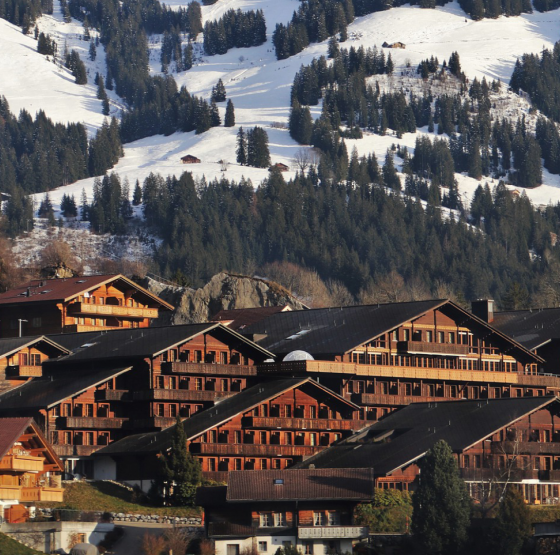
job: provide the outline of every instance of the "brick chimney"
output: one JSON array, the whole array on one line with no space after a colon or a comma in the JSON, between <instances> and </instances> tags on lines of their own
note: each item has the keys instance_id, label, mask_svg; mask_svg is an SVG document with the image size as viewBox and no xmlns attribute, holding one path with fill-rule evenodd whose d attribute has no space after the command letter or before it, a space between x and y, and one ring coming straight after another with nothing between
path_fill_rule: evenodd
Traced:
<instances>
[{"instance_id":1,"label":"brick chimney","mask_svg":"<svg viewBox=\"0 0 560 555\"><path fill-rule=\"evenodd\" d=\"M483 320L488 323L492 323L494 319L494 300L488 299L480 299L472 302L471 307L472 314Z\"/></svg>"}]
</instances>

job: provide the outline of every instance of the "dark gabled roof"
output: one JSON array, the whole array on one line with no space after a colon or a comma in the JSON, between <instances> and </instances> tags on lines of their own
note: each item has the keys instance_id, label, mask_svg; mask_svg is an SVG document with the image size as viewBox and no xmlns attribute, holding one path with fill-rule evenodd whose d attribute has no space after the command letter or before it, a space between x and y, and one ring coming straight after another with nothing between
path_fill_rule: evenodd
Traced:
<instances>
[{"instance_id":1,"label":"dark gabled roof","mask_svg":"<svg viewBox=\"0 0 560 555\"><path fill-rule=\"evenodd\" d=\"M319 383L309 378L286 378L284 379L268 381L244 390L233 396L220 401L213 406L186 419L182 422L187 438L192 439L205 432L229 420L235 416L248 411L266 401L294 388L306 385L320 390L357 410L358 406L350 402ZM97 451L95 455L129 454L133 452L159 452L167 450L172 444L173 426L161 431L129 436Z\"/></svg>"},{"instance_id":2,"label":"dark gabled roof","mask_svg":"<svg viewBox=\"0 0 560 555\"><path fill-rule=\"evenodd\" d=\"M259 344L281 357L294 350L306 351L315 357L340 355L349 352L355 348L437 308L450 317L457 319L464 325L468 324L472 329L493 335L493 341L503 349L524 361L534 362L543 360L483 321L448 300L428 300L424 301L318 309L279 313L243 329L243 334L258 339Z\"/></svg>"},{"instance_id":3,"label":"dark gabled roof","mask_svg":"<svg viewBox=\"0 0 560 555\"><path fill-rule=\"evenodd\" d=\"M67 301L79 295L97 288L108 283L120 281L128 288L133 288L163 309L173 310L174 307L121 274L100 275L66 278L44 279L32 280L18 287L0 294L0 305L21 304L35 302Z\"/></svg>"},{"instance_id":4,"label":"dark gabled roof","mask_svg":"<svg viewBox=\"0 0 560 555\"><path fill-rule=\"evenodd\" d=\"M13 444L23 435L28 427L33 423L33 419L30 417L14 417L10 418L0 418L0 459L4 457Z\"/></svg>"},{"instance_id":5,"label":"dark gabled roof","mask_svg":"<svg viewBox=\"0 0 560 555\"><path fill-rule=\"evenodd\" d=\"M70 353L70 351L66 348L45 336L28 337L8 338L0 339L0 357L7 357L17 352L22 349L35 346L39 350L45 351L50 356L54 355L57 356Z\"/></svg>"},{"instance_id":6,"label":"dark gabled roof","mask_svg":"<svg viewBox=\"0 0 560 555\"><path fill-rule=\"evenodd\" d=\"M53 406L64 400L79 394L91 387L102 383L131 369L132 367L109 368L68 373L64 372L51 376L46 376L32 379L21 385L0 394L0 414L29 412Z\"/></svg>"},{"instance_id":7,"label":"dark gabled roof","mask_svg":"<svg viewBox=\"0 0 560 555\"><path fill-rule=\"evenodd\" d=\"M498 312L494 314L494 319L491 325L521 344L526 348L531 350L539 347L553 339L560 339L560 308L547 308L545 309L538 309Z\"/></svg>"},{"instance_id":8,"label":"dark gabled roof","mask_svg":"<svg viewBox=\"0 0 560 555\"><path fill-rule=\"evenodd\" d=\"M56 364L73 362L143 358L156 356L162 352L187 341L205 332L211 332L235 348L240 347L258 354L260 358L269 358L274 356L270 352L234 331L220 324L212 323L157 327L111 330L96 332L51 335L49 337L70 349L74 352L58 360Z\"/></svg>"},{"instance_id":9,"label":"dark gabled roof","mask_svg":"<svg viewBox=\"0 0 560 555\"><path fill-rule=\"evenodd\" d=\"M266 319L274 314L291 310L287 304L282 306L275 306L226 310L221 310L212 317L209 321L222 323L231 329L237 330L241 330L253 324Z\"/></svg>"},{"instance_id":10,"label":"dark gabled roof","mask_svg":"<svg viewBox=\"0 0 560 555\"><path fill-rule=\"evenodd\" d=\"M305 500L372 500L374 493L374 477L372 468L347 468L343 469L309 469L233 471L228 474L227 502L237 502Z\"/></svg>"},{"instance_id":11,"label":"dark gabled roof","mask_svg":"<svg viewBox=\"0 0 560 555\"><path fill-rule=\"evenodd\" d=\"M375 476L384 476L419 459L439 440L445 440L451 447L454 452L461 452L490 436L499 430L532 413L553 403L558 403L557 397L530 397L501 399L448 401L435 403L415 403L394 412L375 424L350 438L330 447L296 466L307 467L312 464L319 468L354 468L366 466L374 467Z\"/></svg>"},{"instance_id":12,"label":"dark gabled roof","mask_svg":"<svg viewBox=\"0 0 560 555\"><path fill-rule=\"evenodd\" d=\"M0 460L3 458L16 441L20 439L23 434L25 434L28 428L32 428L33 432L37 437L42 447L44 447L43 456L52 464L58 467L58 471L63 471L64 466L44 436L35 421L30 417L11 417L9 418L0 418Z\"/></svg>"}]
</instances>

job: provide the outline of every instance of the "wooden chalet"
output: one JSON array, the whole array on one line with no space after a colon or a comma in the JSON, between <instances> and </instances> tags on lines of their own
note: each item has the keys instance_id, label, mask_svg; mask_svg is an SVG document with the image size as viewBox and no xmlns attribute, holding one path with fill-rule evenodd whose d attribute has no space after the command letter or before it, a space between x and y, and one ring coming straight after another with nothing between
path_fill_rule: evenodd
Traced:
<instances>
[{"instance_id":1,"label":"wooden chalet","mask_svg":"<svg viewBox=\"0 0 560 555\"><path fill-rule=\"evenodd\" d=\"M188 154L180 158L183 164L190 164L201 163L201 160L193 155Z\"/></svg>"},{"instance_id":2,"label":"wooden chalet","mask_svg":"<svg viewBox=\"0 0 560 555\"><path fill-rule=\"evenodd\" d=\"M346 440L306 460L297 466L321 468L353 468L357 466L373 467L377 487L413 490L419 475L418 462L437 441L444 440L450 445L457 458L461 477L465 480L474 499L483 502L493 495L498 495L505 484L513 484L522 491L527 502L536 504L557 503L560 498L560 401L555 397L549 397L450 401L434 403L415 403L396 411L379 422Z\"/></svg>"},{"instance_id":3,"label":"wooden chalet","mask_svg":"<svg viewBox=\"0 0 560 555\"><path fill-rule=\"evenodd\" d=\"M280 172L284 172L289 171L289 166L280 162L278 162L274 164L269 168L269 171L273 171L275 169L279 170Z\"/></svg>"},{"instance_id":4,"label":"wooden chalet","mask_svg":"<svg viewBox=\"0 0 560 555\"><path fill-rule=\"evenodd\" d=\"M68 334L51 336L72 353L43 365L43 375L35 377L19 387L0 394L0 415L22 415L35 417L58 453L67 463L67 471L90 475L92 470L82 463L96 450L130 434L164 429L174 424L177 416L186 417L198 412L245 389L256 374L256 365L271 357L271 353L234 331L219 324L197 324L190 325Z\"/></svg>"},{"instance_id":5,"label":"wooden chalet","mask_svg":"<svg viewBox=\"0 0 560 555\"><path fill-rule=\"evenodd\" d=\"M49 359L69 354L70 351L44 336L28 337L0 339L0 391L22 383L30 378L42 376L42 364Z\"/></svg>"},{"instance_id":6,"label":"wooden chalet","mask_svg":"<svg viewBox=\"0 0 560 555\"><path fill-rule=\"evenodd\" d=\"M261 376L304 375L311 376L362 407L360 418L375 421L397 407L417 402L451 399L484 399L545 395L560 392L560 377L542 374L544 359L471 313L446 300L413 302L294 311L276 314L243 329L242 333L275 353L282 362L259 366ZM299 357L289 353L306 353L311 356Z\"/></svg>"},{"instance_id":7,"label":"wooden chalet","mask_svg":"<svg viewBox=\"0 0 560 555\"><path fill-rule=\"evenodd\" d=\"M353 545L360 539L368 538L368 528L355 524L353 516L354 509L359 503L372 501L374 494L373 474L370 468L339 469L265 470L232 472L227 486L198 488L196 503L204 508L205 516L205 532L215 543L216 555L239 555L244 552L255 552L272 555L280 548L291 545L303 554L312 555L351 553Z\"/></svg>"},{"instance_id":8,"label":"wooden chalet","mask_svg":"<svg viewBox=\"0 0 560 555\"><path fill-rule=\"evenodd\" d=\"M43 435L36 423L30 418L0 418L0 504L2 511L2 516L11 522L16 521L24 517L26 511L19 506L39 502L63 502L63 491L61 487L60 474L63 470L63 465Z\"/></svg>"},{"instance_id":9,"label":"wooden chalet","mask_svg":"<svg viewBox=\"0 0 560 555\"><path fill-rule=\"evenodd\" d=\"M182 422L187 438L187 448L199 461L205 478L226 482L229 470L250 470L283 469L350 435L353 431L364 427L367 423L355 419L359 407L311 379L304 377L267 381L249 388ZM173 428L159 432L130 436L97 452L95 456L96 479L118 479L148 488L154 472L157 454L169 450L172 444Z\"/></svg>"},{"instance_id":10,"label":"wooden chalet","mask_svg":"<svg viewBox=\"0 0 560 555\"><path fill-rule=\"evenodd\" d=\"M157 319L160 310L173 310L172 306L122 275L98 275L70 278L33 280L19 287L0 294L0 338L46 334L69 333L124 328L144 328L149 326L152 319Z\"/></svg>"}]
</instances>

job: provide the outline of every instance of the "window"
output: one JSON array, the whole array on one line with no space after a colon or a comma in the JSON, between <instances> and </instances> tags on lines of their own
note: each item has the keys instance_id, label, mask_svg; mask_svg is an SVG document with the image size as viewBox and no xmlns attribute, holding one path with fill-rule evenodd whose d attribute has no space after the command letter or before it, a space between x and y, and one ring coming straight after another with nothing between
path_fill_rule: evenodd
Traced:
<instances>
[{"instance_id":1,"label":"window","mask_svg":"<svg viewBox=\"0 0 560 555\"><path fill-rule=\"evenodd\" d=\"M340 513L336 511L329 511L328 514L328 522L329 526L339 526L340 524Z\"/></svg>"},{"instance_id":2,"label":"window","mask_svg":"<svg viewBox=\"0 0 560 555\"><path fill-rule=\"evenodd\" d=\"M398 342L398 330L394 330L392 333L392 341L396 342L397 340Z\"/></svg>"},{"instance_id":3,"label":"window","mask_svg":"<svg viewBox=\"0 0 560 555\"><path fill-rule=\"evenodd\" d=\"M228 362L228 353L226 352L221 352L220 355L220 360L221 364L227 364Z\"/></svg>"},{"instance_id":4,"label":"window","mask_svg":"<svg viewBox=\"0 0 560 555\"><path fill-rule=\"evenodd\" d=\"M322 511L320 512L314 512L313 515L313 520L314 526L326 526L328 522L327 516L326 512Z\"/></svg>"},{"instance_id":5,"label":"window","mask_svg":"<svg viewBox=\"0 0 560 555\"><path fill-rule=\"evenodd\" d=\"M237 470L241 470L242 468L242 463L241 459L234 459L234 469Z\"/></svg>"},{"instance_id":6,"label":"window","mask_svg":"<svg viewBox=\"0 0 560 555\"><path fill-rule=\"evenodd\" d=\"M164 415L164 404L157 404L156 407L156 416L161 417L165 416Z\"/></svg>"},{"instance_id":7,"label":"window","mask_svg":"<svg viewBox=\"0 0 560 555\"><path fill-rule=\"evenodd\" d=\"M202 390L202 378L195 378L195 390Z\"/></svg>"},{"instance_id":8,"label":"window","mask_svg":"<svg viewBox=\"0 0 560 555\"><path fill-rule=\"evenodd\" d=\"M260 527L273 527L273 514L270 512L263 512L265 513L260 513Z\"/></svg>"},{"instance_id":9,"label":"window","mask_svg":"<svg viewBox=\"0 0 560 555\"><path fill-rule=\"evenodd\" d=\"M30 357L30 364L33 366L41 366L41 359L40 354L31 354Z\"/></svg>"},{"instance_id":10,"label":"window","mask_svg":"<svg viewBox=\"0 0 560 555\"><path fill-rule=\"evenodd\" d=\"M239 555L240 552L238 544L227 544L226 547L226 555Z\"/></svg>"},{"instance_id":11,"label":"window","mask_svg":"<svg viewBox=\"0 0 560 555\"><path fill-rule=\"evenodd\" d=\"M313 542L303 542L303 555L313 555Z\"/></svg>"},{"instance_id":12,"label":"window","mask_svg":"<svg viewBox=\"0 0 560 555\"><path fill-rule=\"evenodd\" d=\"M448 343L452 344L455 343L455 333L453 332L449 332L448 339Z\"/></svg>"},{"instance_id":13,"label":"window","mask_svg":"<svg viewBox=\"0 0 560 555\"><path fill-rule=\"evenodd\" d=\"M276 527L282 527L286 526L286 514L282 512L283 513L274 513L274 522Z\"/></svg>"},{"instance_id":14,"label":"window","mask_svg":"<svg viewBox=\"0 0 560 555\"><path fill-rule=\"evenodd\" d=\"M427 330L426 333L426 341L428 342L432 342L433 340L433 332L431 330Z\"/></svg>"},{"instance_id":15,"label":"window","mask_svg":"<svg viewBox=\"0 0 560 555\"><path fill-rule=\"evenodd\" d=\"M438 343L443 343L445 342L444 337L445 336L444 332L440 332L442 331L438 332Z\"/></svg>"},{"instance_id":16,"label":"window","mask_svg":"<svg viewBox=\"0 0 560 555\"><path fill-rule=\"evenodd\" d=\"M405 341L409 341L410 339L410 330L408 329L404 329L403 332L403 340Z\"/></svg>"},{"instance_id":17,"label":"window","mask_svg":"<svg viewBox=\"0 0 560 555\"><path fill-rule=\"evenodd\" d=\"M177 415L177 405L170 405L170 417L176 417Z\"/></svg>"},{"instance_id":18,"label":"window","mask_svg":"<svg viewBox=\"0 0 560 555\"><path fill-rule=\"evenodd\" d=\"M216 460L213 458L209 458L208 461L208 467L209 471L215 471L216 469Z\"/></svg>"},{"instance_id":19,"label":"window","mask_svg":"<svg viewBox=\"0 0 560 555\"><path fill-rule=\"evenodd\" d=\"M265 541L259 541L258 544L258 551L261 552L267 552L267 542Z\"/></svg>"}]
</instances>

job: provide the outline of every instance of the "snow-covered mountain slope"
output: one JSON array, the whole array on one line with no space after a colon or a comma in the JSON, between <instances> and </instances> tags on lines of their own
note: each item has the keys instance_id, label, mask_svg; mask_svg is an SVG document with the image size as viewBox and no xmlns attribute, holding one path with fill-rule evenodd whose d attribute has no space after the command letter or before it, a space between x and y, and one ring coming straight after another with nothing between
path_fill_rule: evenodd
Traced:
<instances>
[{"instance_id":1,"label":"snow-covered mountain slope","mask_svg":"<svg viewBox=\"0 0 560 555\"><path fill-rule=\"evenodd\" d=\"M229 179L250 178L255 185L268 175L266 170L239 166L235 162L236 134L240 125L246 128L258 125L265 127L269 136L272 161L289 164L299 147L279 125L288 121L290 88L295 74L301 66L327 51L327 43L312 44L300 54L286 60L276 61L271 39L276 22L287 22L298 5L298 0L219 0L216 4L202 8L204 20L217 19L228 9L263 9L267 23L268 41L260 47L230 50L226 55L200 58L191 70L174 75L179 86L185 85L191 93L209 98L212 86L221 78L235 107L236 126L232 128L214 128L203 134L185 133L147 138L125 146L125 156L113 169L133 184L137 178L141 181L151 172L179 175L185 170L192 171L195 176L210 179L223 175L220 160L230 162L226 174ZM435 10L423 10L414 6L405 6L359 18L349 27L350 40L342 46L379 46L385 41L400 41L406 43L406 50L390 50L395 66L395 78L384 86L400 86L398 76L409 62L413 69L422 60L432 55L446 61L454 50L459 53L462 67L468 78L500 79L504 84L504 95L516 58L525 53L535 53L552 46L560 37L560 10L474 22L453 2ZM35 41L0 19L0 48L9 55L0 57L0 94L6 95L13 109L24 107L32 111L41 106L52 119L84 121L93 129L102 121L101 106L91 85L80 87L72 83L72 77L35 52ZM400 138L365 134L363 140L347 141L349 152L355 145L360 155L375 152L382 163L387 147L400 143L412 152L417 134L408 134ZM59 43L67 41L69 47L88 48L88 43L77 40L82 28L76 21L66 25L56 11L53 16L44 16L38 22L39 28L56 36ZM560 179L544 171L544 186L526 192L536 205L560 201ZM78 200L83 187L91 198L92 178L51 192L51 198L57 206L63 193L74 194ZM103 54L100 46L95 64L87 61L87 50L80 51L81 58L87 62L91 83L96 70L102 72ZM463 176L458 176L461 191L467 199L479 182ZM159 41L153 37L152 72L159 71ZM179 159L187 153L197 156L203 163L185 166ZM527 111L527 105L510 95L519 106L519 111ZM171 1L170 6L185 6L189 1ZM311 112L317 117L321 108L315 107ZM28 62L34 64L29 72L24 69ZM225 107L222 103L220 109L223 120ZM21 91L30 91L28 100Z\"/></svg>"}]
</instances>

